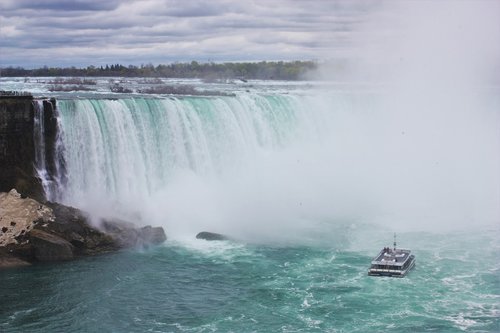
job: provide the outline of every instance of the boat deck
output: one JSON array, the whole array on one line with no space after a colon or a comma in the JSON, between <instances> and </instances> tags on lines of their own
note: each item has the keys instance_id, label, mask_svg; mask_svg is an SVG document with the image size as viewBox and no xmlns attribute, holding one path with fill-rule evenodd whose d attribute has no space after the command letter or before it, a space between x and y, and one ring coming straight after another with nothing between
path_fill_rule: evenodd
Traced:
<instances>
[{"instance_id":1,"label":"boat deck","mask_svg":"<svg viewBox=\"0 0 500 333\"><path fill-rule=\"evenodd\" d=\"M398 249L395 250L391 249L383 249L372 262L372 264L395 265L402 265L409 257L411 252L410 250Z\"/></svg>"},{"instance_id":2,"label":"boat deck","mask_svg":"<svg viewBox=\"0 0 500 333\"><path fill-rule=\"evenodd\" d=\"M384 248L374 259L371 263L371 266L368 272L369 275L386 276L403 277L414 267L415 263L415 259L414 255L411 255L411 250Z\"/></svg>"},{"instance_id":3,"label":"boat deck","mask_svg":"<svg viewBox=\"0 0 500 333\"><path fill-rule=\"evenodd\" d=\"M415 256L411 254L411 250L403 249L398 249L396 246L396 234L394 234L394 239L393 248L385 247L381 250L377 256L372 260L368 275L385 276L403 277L415 266Z\"/></svg>"}]
</instances>

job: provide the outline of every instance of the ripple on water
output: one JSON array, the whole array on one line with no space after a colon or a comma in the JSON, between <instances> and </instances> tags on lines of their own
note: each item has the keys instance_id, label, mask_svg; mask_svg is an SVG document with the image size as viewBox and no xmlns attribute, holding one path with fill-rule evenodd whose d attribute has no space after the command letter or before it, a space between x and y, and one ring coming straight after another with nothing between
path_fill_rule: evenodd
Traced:
<instances>
[{"instance_id":1,"label":"ripple on water","mask_svg":"<svg viewBox=\"0 0 500 333\"><path fill-rule=\"evenodd\" d=\"M468 249L473 257L475 251L482 253L488 262L481 264L469 263L465 271L461 254L446 254L446 259L436 260L432 251L423 251L418 255L419 265L404 279L368 277L367 272L371 257L362 251L343 251L305 246L285 247L234 243L229 241L177 240L142 252L126 251L114 255L97 257L60 265L42 265L2 274L2 292L10 307L0 312L0 330L8 332L91 331L101 328L105 331L150 332L237 332L241 331L346 332L496 332L500 323L498 271L484 268L498 265L488 243L476 250ZM439 245L442 257L450 240L444 238Z\"/></svg>"}]
</instances>

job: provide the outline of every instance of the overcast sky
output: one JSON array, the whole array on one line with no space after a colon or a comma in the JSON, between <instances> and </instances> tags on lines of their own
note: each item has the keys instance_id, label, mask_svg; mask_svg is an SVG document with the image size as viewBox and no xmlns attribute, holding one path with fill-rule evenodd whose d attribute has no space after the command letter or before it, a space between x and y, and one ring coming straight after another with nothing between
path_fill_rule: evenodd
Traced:
<instances>
[{"instance_id":1,"label":"overcast sky","mask_svg":"<svg viewBox=\"0 0 500 333\"><path fill-rule=\"evenodd\" d=\"M322 59L342 56L349 52L351 35L369 14L377 10L381 1L324 0L109 0L1 0L0 5L0 66L21 66L28 68L43 66L82 66L118 63L127 64L166 63L178 61L243 61L266 60L299 60Z\"/></svg>"},{"instance_id":2,"label":"overcast sky","mask_svg":"<svg viewBox=\"0 0 500 333\"><path fill-rule=\"evenodd\" d=\"M446 65L450 56L472 53L469 58L479 63L492 60L480 58L483 54L496 58L500 47L500 0L494 0L397 0L149 0L0 0L0 66L21 66L27 68L45 66L70 66L85 67L90 65L121 64L155 64L176 62L201 61L314 60L363 57L385 61L389 58L391 67L398 60L417 53L417 62L421 63L421 51L429 50L428 58L432 61L440 55Z\"/></svg>"}]
</instances>

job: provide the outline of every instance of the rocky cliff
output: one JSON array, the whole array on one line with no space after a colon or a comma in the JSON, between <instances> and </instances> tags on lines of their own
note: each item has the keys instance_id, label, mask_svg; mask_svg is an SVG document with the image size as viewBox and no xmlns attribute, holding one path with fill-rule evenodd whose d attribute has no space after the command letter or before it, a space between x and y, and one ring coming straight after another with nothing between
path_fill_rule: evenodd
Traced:
<instances>
[{"instance_id":1,"label":"rocky cliff","mask_svg":"<svg viewBox=\"0 0 500 333\"><path fill-rule=\"evenodd\" d=\"M114 220L106 220L98 227L93 226L84 212L74 208L55 203L48 202L44 204L29 198L23 198L14 188L8 193L0 193L0 268L31 264L35 262L58 261L69 260L84 256L93 255L114 251L124 248L160 244L167 240L163 228L147 226L139 229L131 223Z\"/></svg>"},{"instance_id":2,"label":"rocky cliff","mask_svg":"<svg viewBox=\"0 0 500 333\"><path fill-rule=\"evenodd\" d=\"M45 199L42 184L36 173L35 166L36 143L34 135L35 117L35 105L36 101L31 95L9 96L0 95L0 191L6 192L14 188L23 196L28 196L40 200ZM53 155L57 132L57 120L55 116L55 100L41 100L44 110L44 116L45 129L44 133L46 156L48 162L47 167L54 169Z\"/></svg>"}]
</instances>

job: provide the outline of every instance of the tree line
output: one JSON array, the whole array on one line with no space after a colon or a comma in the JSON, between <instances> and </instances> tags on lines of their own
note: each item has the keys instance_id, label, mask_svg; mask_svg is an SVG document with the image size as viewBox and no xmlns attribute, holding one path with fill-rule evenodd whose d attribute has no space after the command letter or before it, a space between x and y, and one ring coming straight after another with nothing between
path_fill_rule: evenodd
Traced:
<instances>
[{"instance_id":1,"label":"tree line","mask_svg":"<svg viewBox=\"0 0 500 333\"><path fill-rule=\"evenodd\" d=\"M162 64L155 66L152 64L145 64L138 66L131 65L127 66L120 64L114 64L102 66L89 66L85 68L69 67L52 67L44 66L40 68L32 69L25 69L21 67L11 67L1 68L1 75L5 77L21 77L25 76L36 77L59 77L70 76L93 77L111 77L115 76L122 77L154 77L177 78L199 78L209 81L232 79L293 80L303 80L308 72L317 68L317 63L313 61L295 61L287 62L283 61L271 62L264 61L258 62L222 63L200 63L196 61L185 63Z\"/></svg>"}]
</instances>

